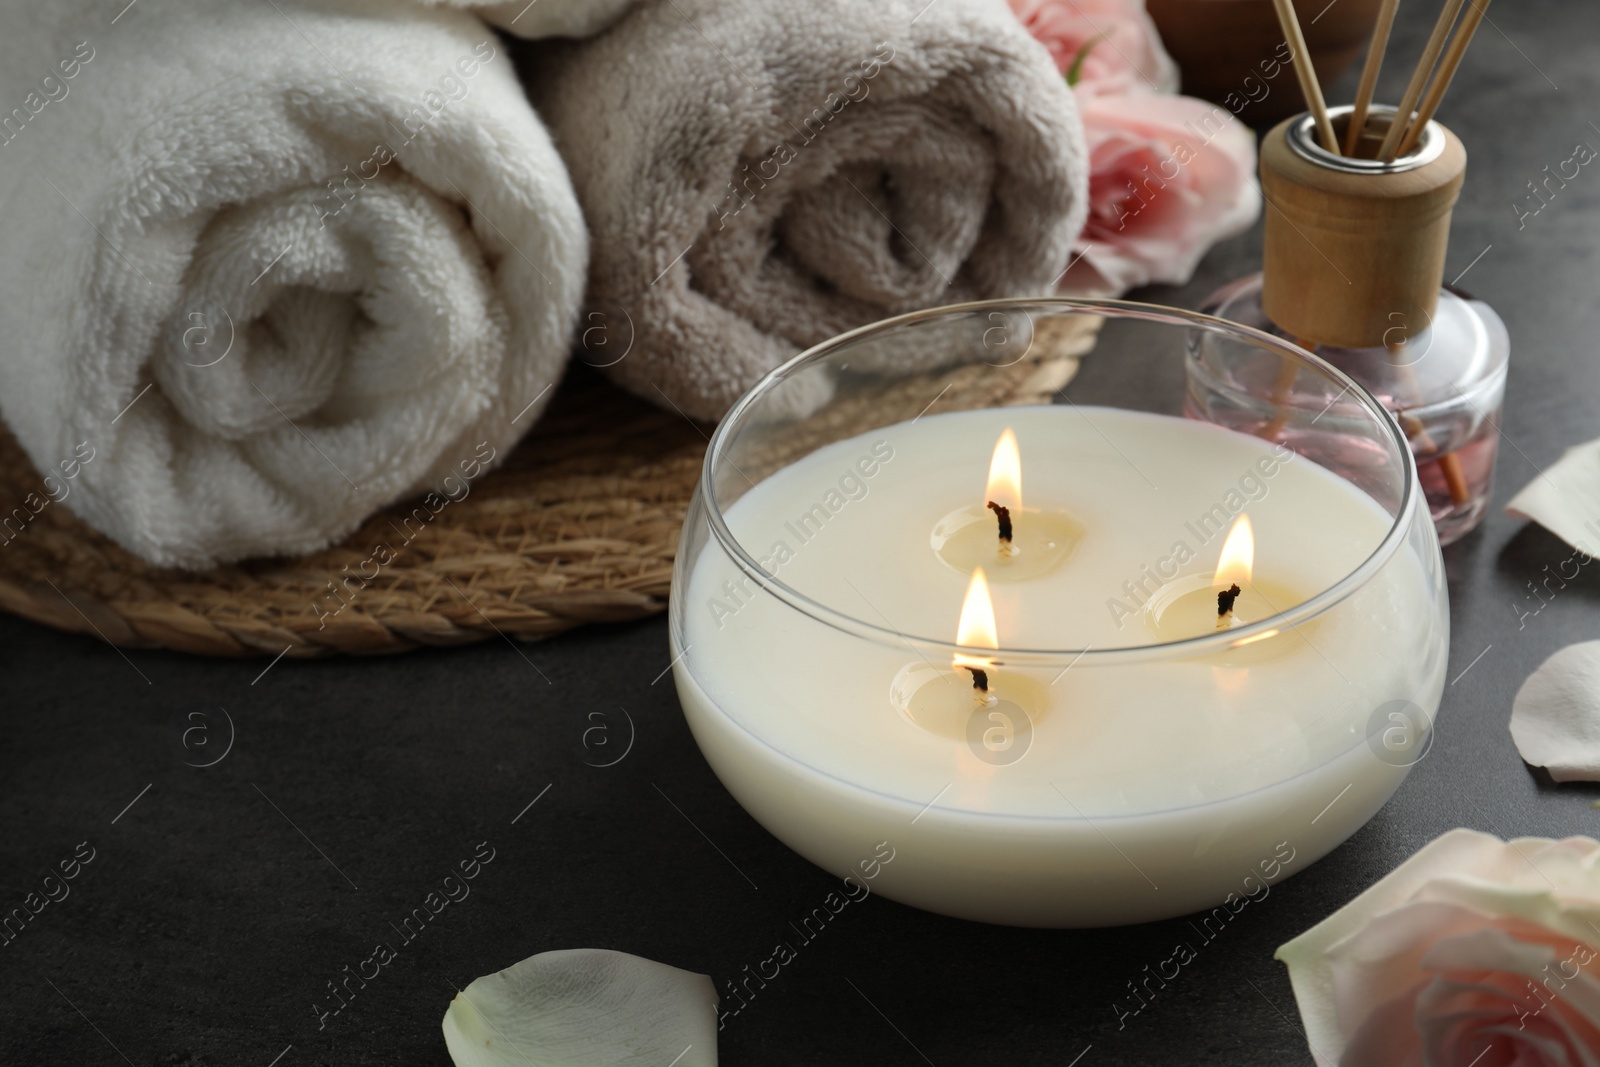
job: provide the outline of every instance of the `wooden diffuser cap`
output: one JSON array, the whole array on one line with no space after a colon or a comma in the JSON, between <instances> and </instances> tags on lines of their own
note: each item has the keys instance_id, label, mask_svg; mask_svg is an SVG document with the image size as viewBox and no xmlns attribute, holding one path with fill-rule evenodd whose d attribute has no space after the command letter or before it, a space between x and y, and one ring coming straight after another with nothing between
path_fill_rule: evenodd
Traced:
<instances>
[{"instance_id":1,"label":"wooden diffuser cap","mask_svg":"<svg viewBox=\"0 0 1600 1067\"><path fill-rule=\"evenodd\" d=\"M1281 328L1305 342L1351 348L1398 345L1431 323L1442 282L1451 213L1464 177L1466 151L1457 136L1431 121L1413 151L1387 164L1373 158L1394 110L1374 106L1355 157L1336 156L1319 146L1309 114L1287 119L1267 134L1261 149L1260 172L1266 210L1262 298L1265 314ZM1329 110L1342 142L1350 107Z\"/></svg>"}]
</instances>

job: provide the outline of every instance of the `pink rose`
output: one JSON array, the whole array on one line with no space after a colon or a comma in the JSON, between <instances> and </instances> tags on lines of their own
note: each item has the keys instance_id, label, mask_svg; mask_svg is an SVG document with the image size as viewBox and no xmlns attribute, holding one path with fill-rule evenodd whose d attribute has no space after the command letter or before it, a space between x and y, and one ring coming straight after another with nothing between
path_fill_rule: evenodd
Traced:
<instances>
[{"instance_id":1,"label":"pink rose","mask_svg":"<svg viewBox=\"0 0 1600 1067\"><path fill-rule=\"evenodd\" d=\"M1179 89L1178 69L1162 45L1160 37L1141 0L1010 0L1013 11L1033 36L1048 48L1064 76L1086 47L1075 89L1080 97L1142 93L1174 94Z\"/></svg>"},{"instance_id":2,"label":"pink rose","mask_svg":"<svg viewBox=\"0 0 1600 1067\"><path fill-rule=\"evenodd\" d=\"M1509 843L1476 831L1457 829L1439 837L1335 914L1279 949L1276 956L1287 964L1311 1048L1319 1063L1381 1067L1404 1064L1422 1067L1556 1067L1600 1063L1600 966L1594 965L1600 946L1600 842L1587 838L1514 840Z\"/></svg>"},{"instance_id":3,"label":"pink rose","mask_svg":"<svg viewBox=\"0 0 1600 1067\"><path fill-rule=\"evenodd\" d=\"M1061 288L1076 294L1112 296L1149 283L1184 284L1213 243L1249 228L1260 212L1260 193L1255 181L1255 140L1253 134L1223 108L1187 97L1081 97L1080 104L1090 162L1089 216Z\"/></svg>"}]
</instances>

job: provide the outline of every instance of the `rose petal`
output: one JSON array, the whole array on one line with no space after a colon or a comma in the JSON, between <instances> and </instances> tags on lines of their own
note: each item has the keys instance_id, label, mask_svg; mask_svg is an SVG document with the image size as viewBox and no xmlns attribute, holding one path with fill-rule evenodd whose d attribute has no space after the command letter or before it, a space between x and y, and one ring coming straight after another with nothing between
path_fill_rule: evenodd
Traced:
<instances>
[{"instance_id":1,"label":"rose petal","mask_svg":"<svg viewBox=\"0 0 1600 1067\"><path fill-rule=\"evenodd\" d=\"M1345 975L1345 994L1354 992L1371 1000L1348 1025L1354 1032L1340 1062L1353 1065L1416 1063L1450 1065L1520 1063L1513 1055L1495 1059L1486 1055L1497 1036L1508 1046L1520 1044L1548 1058L1550 1063L1599 1067L1588 1051L1600 1037L1593 1020L1600 1009L1600 983L1581 970L1568 980L1564 966L1570 956L1571 944L1527 924L1518 923L1516 932L1482 924L1486 918L1459 913L1451 924L1463 932L1411 931L1412 944L1401 948L1385 972L1381 941L1393 932L1392 912L1361 932L1369 969L1362 973ZM1418 944L1425 944L1419 959L1413 951ZM1367 988L1359 987L1362 980L1377 980ZM1432 934L1440 938L1430 945L1424 943Z\"/></svg>"},{"instance_id":2,"label":"rose petal","mask_svg":"<svg viewBox=\"0 0 1600 1067\"><path fill-rule=\"evenodd\" d=\"M1427 881L1443 875L1498 870L1505 865L1506 844L1491 835L1467 829L1455 829L1434 840L1339 911L1279 948L1275 957L1286 964L1312 1049L1338 1059L1345 1042L1334 1001L1332 969L1327 949L1360 930L1374 916L1405 904Z\"/></svg>"},{"instance_id":3,"label":"rose petal","mask_svg":"<svg viewBox=\"0 0 1600 1067\"><path fill-rule=\"evenodd\" d=\"M613 950L581 949L543 952L494 974L476 979L452 1001L442 1023L447 1047L456 1067L644 1067L716 1067L716 996L711 978Z\"/></svg>"},{"instance_id":4,"label":"rose petal","mask_svg":"<svg viewBox=\"0 0 1600 1067\"><path fill-rule=\"evenodd\" d=\"M1346 1046L1341 1039L1334 1047L1339 1050L1334 1059L1312 1039L1311 1046L1318 1064L1337 1062L1342 1067L1423 1067L1420 1044L1415 1029L1415 1002L1421 990L1420 985L1403 996L1386 1001L1373 1011L1353 1035Z\"/></svg>"},{"instance_id":5,"label":"rose petal","mask_svg":"<svg viewBox=\"0 0 1600 1067\"><path fill-rule=\"evenodd\" d=\"M1523 759L1529 764L1545 767L1556 781L1600 781L1600 640L1570 645L1551 656L1525 681L1515 697L1510 722L1510 732Z\"/></svg>"},{"instance_id":6,"label":"rose petal","mask_svg":"<svg viewBox=\"0 0 1600 1067\"><path fill-rule=\"evenodd\" d=\"M1470 1065L1474 1067L1599 1067L1587 1046L1595 1037L1591 1028L1571 1025L1560 1008L1537 1000L1531 992L1518 997L1512 990L1457 981L1439 975L1411 1002L1422 1065ZM1358 1059L1349 1054L1351 1064L1384 1061Z\"/></svg>"},{"instance_id":7,"label":"rose petal","mask_svg":"<svg viewBox=\"0 0 1600 1067\"><path fill-rule=\"evenodd\" d=\"M1509 516L1537 522L1589 557L1600 551L1600 439L1567 448L1560 460L1550 466L1512 498L1505 509Z\"/></svg>"},{"instance_id":8,"label":"rose petal","mask_svg":"<svg viewBox=\"0 0 1600 1067\"><path fill-rule=\"evenodd\" d=\"M1149 283L1183 284L1189 280L1202 257L1215 243L1248 228L1259 214L1261 203L1255 175L1255 136L1223 108L1187 97L1131 96L1079 99L1090 159L1090 216L1063 285L1065 291L1112 296Z\"/></svg>"},{"instance_id":9,"label":"rose petal","mask_svg":"<svg viewBox=\"0 0 1600 1067\"><path fill-rule=\"evenodd\" d=\"M1576 1054L1583 1067L1600 1067L1600 1059L1592 1049L1600 1042L1600 981L1577 966L1569 978L1564 965L1571 951L1568 947L1533 943L1496 928L1485 928L1470 934L1441 941L1429 953L1424 965L1446 972L1485 973L1494 984L1472 986L1503 998L1502 1013L1510 1013L1503 1026L1516 1022L1519 1030L1535 1025ZM1436 979L1437 991L1430 989L1418 1001L1418 1027L1427 1049L1430 1037L1437 1039L1443 1035L1425 1024L1426 1018L1442 1016L1445 1010L1438 1001L1430 1000L1430 992L1441 997L1445 987ZM1524 980L1520 987L1512 986L1508 978L1514 975Z\"/></svg>"},{"instance_id":10,"label":"rose petal","mask_svg":"<svg viewBox=\"0 0 1600 1067\"><path fill-rule=\"evenodd\" d=\"M1359 1066L1398 1064L1493 1067L1600 1067L1600 965L1590 969L1600 952L1600 842L1588 838L1499 840L1473 831L1457 829L1438 838L1324 922L1280 948L1277 955L1287 963L1312 1051L1319 1060Z\"/></svg>"},{"instance_id":11,"label":"rose petal","mask_svg":"<svg viewBox=\"0 0 1600 1067\"><path fill-rule=\"evenodd\" d=\"M1442 938L1428 948L1421 962L1425 968L1435 971L1500 971L1535 979L1545 966L1560 959L1556 947L1546 943L1530 942L1511 935L1504 930L1491 926L1481 926L1467 932ZM1600 1009L1600 984L1588 975L1580 975L1590 988L1582 995L1585 1003L1592 1001Z\"/></svg>"},{"instance_id":12,"label":"rose petal","mask_svg":"<svg viewBox=\"0 0 1600 1067\"><path fill-rule=\"evenodd\" d=\"M1414 901L1452 904L1476 914L1525 924L1565 943L1581 942L1588 943L1600 942L1600 901L1593 899L1593 889L1580 890L1576 897L1563 884L1568 881L1548 853L1526 857L1525 875L1533 879L1544 879L1548 870L1549 881L1543 884L1511 885L1474 877L1448 877L1437 879L1417 892Z\"/></svg>"},{"instance_id":13,"label":"rose petal","mask_svg":"<svg viewBox=\"0 0 1600 1067\"><path fill-rule=\"evenodd\" d=\"M1064 75L1086 47L1075 88L1079 97L1178 92L1179 70L1165 49L1142 0L1011 0L1012 10L1034 38L1044 45Z\"/></svg>"},{"instance_id":14,"label":"rose petal","mask_svg":"<svg viewBox=\"0 0 1600 1067\"><path fill-rule=\"evenodd\" d=\"M1374 916L1371 921L1327 949L1332 994L1342 1032L1353 1032L1379 1006L1401 995L1429 977L1430 970L1424 962L1436 943L1480 929L1485 917L1460 907L1438 902L1410 903Z\"/></svg>"}]
</instances>

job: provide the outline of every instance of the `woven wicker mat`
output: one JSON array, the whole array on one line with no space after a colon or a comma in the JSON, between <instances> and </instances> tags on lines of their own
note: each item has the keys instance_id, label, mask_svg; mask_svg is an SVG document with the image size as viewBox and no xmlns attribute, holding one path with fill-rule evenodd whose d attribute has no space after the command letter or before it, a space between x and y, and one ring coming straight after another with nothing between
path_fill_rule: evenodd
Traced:
<instances>
[{"instance_id":1,"label":"woven wicker mat","mask_svg":"<svg viewBox=\"0 0 1600 1067\"><path fill-rule=\"evenodd\" d=\"M379 511L341 545L298 559L253 561L196 574L145 564L84 524L64 506L48 505L0 550L0 608L52 627L99 637L124 647L159 647L210 655L316 656L332 653L385 653L494 638L539 639L585 623L637 619L665 608L680 529L701 469L709 429L627 396L581 365L570 375L539 424L499 469L477 481L468 495L403 533L400 527L418 506L416 500ZM899 379L835 405L878 408L875 418L913 418L938 394L935 408L1047 402L1073 376L1079 355L1094 344L1095 318L1061 318L1042 321L1027 358L1003 370L980 364L939 371L922 379ZM41 491L42 481L11 435L0 428L0 507ZM392 547L398 556L358 593L335 594L340 578L359 572L380 544Z\"/></svg>"}]
</instances>

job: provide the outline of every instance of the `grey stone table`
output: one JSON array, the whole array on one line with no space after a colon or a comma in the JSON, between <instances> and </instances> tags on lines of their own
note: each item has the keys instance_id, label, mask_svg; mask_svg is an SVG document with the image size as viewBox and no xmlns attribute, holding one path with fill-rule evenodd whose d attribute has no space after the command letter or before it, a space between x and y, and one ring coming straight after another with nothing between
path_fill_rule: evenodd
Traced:
<instances>
[{"instance_id":1,"label":"grey stone table","mask_svg":"<svg viewBox=\"0 0 1600 1067\"><path fill-rule=\"evenodd\" d=\"M518 649L498 641L456 651L310 662L221 661L116 649L4 617L0 624L0 910L9 910L79 848L94 859L0 954L0 1063L24 1065L448 1065L438 1023L456 987L545 948L613 946L729 981L758 964L838 883L769 837L719 786L688 735L670 684L665 621L590 630ZM847 907L725 1025L720 1046L726 1064L1288 1064L1311 1062L1276 946L1342 904L1436 834L1462 824L1504 835L1600 833L1596 788L1556 785L1520 762L1505 730L1510 700L1524 676L1557 647L1600 634L1600 569L1586 570L1533 616L1526 583L1571 552L1552 536L1503 517L1497 506L1572 443L1600 435L1599 172L1585 170L1531 217L1526 183L1600 136L1600 7L1543 0L1494 7L1442 114L1472 154L1446 272L1505 316L1515 347L1493 513L1483 528L1446 552L1454 623L1449 679L1436 743L1390 804L1346 845L1241 913L1138 1013L1119 1020L1112 1003L1190 932L1184 920L1093 932L1027 932L943 919L873 897ZM405 943L395 925L484 841L495 851L469 892ZM1191 286L1143 295L1186 306L1257 263L1259 231L1214 251ZM208 711L219 739L221 707L236 728L231 752L207 769L179 741L189 711ZM328 989L382 940L403 950L334 1015ZM1415 56L1435 5L1403 4L1395 46ZM1379 98L1397 98L1403 71L1392 65ZM1084 366L1111 386L1114 362ZM1350 75L1329 96L1349 99Z\"/></svg>"}]
</instances>

